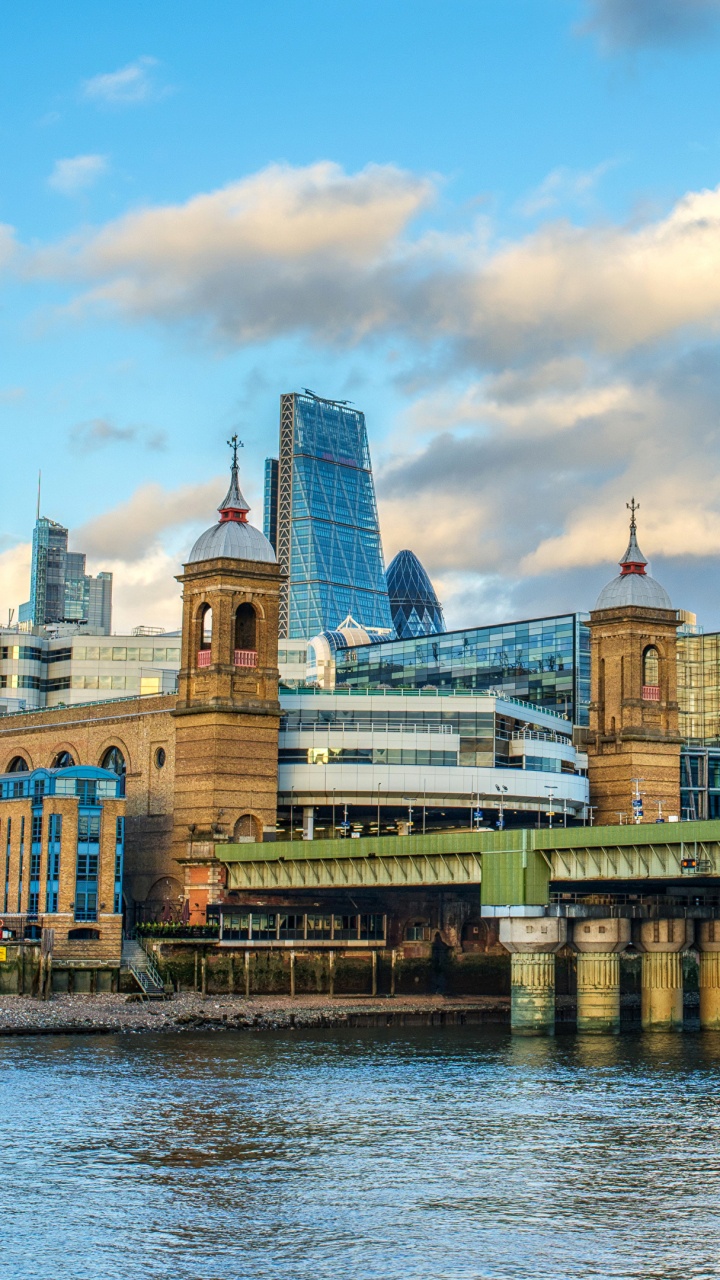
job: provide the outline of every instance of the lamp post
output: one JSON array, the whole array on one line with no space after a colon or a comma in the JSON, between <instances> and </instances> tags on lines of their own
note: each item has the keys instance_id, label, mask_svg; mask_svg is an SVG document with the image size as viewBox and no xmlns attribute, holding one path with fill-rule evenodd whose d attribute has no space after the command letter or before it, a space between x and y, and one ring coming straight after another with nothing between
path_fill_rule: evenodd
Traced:
<instances>
[{"instance_id":1,"label":"lamp post","mask_svg":"<svg viewBox=\"0 0 720 1280\"><path fill-rule=\"evenodd\" d=\"M549 827L552 831L553 823L553 805L554 795L557 790L556 786L546 784L545 788L549 795Z\"/></svg>"},{"instance_id":2,"label":"lamp post","mask_svg":"<svg viewBox=\"0 0 720 1280\"><path fill-rule=\"evenodd\" d=\"M504 797L508 790L508 786L506 785L495 784L496 791L500 793L498 827L499 831L504 829Z\"/></svg>"},{"instance_id":3,"label":"lamp post","mask_svg":"<svg viewBox=\"0 0 720 1280\"><path fill-rule=\"evenodd\" d=\"M380 793L382 784L378 782L377 787L377 834L380 838L381 830L381 818Z\"/></svg>"},{"instance_id":4,"label":"lamp post","mask_svg":"<svg viewBox=\"0 0 720 1280\"><path fill-rule=\"evenodd\" d=\"M412 835L412 828L413 824L412 820L413 806L413 802L416 797L410 796L403 796L403 802L407 803L408 807L408 835Z\"/></svg>"}]
</instances>

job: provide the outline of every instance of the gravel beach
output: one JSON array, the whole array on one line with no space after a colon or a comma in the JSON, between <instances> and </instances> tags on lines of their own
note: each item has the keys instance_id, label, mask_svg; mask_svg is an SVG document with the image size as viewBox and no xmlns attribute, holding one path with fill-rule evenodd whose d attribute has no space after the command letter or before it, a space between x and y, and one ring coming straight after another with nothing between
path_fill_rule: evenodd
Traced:
<instances>
[{"instance_id":1,"label":"gravel beach","mask_svg":"<svg viewBox=\"0 0 720 1280\"><path fill-rule=\"evenodd\" d=\"M509 997L444 998L435 996L400 998L347 998L270 996L247 999L236 996L203 996L197 993L180 993L167 1000L149 1003L124 995L78 995L56 994L46 1003L30 997L0 996L0 1035L21 1035L87 1033L241 1029L269 1030L342 1025L373 1025L457 1021L504 1023L509 1021Z\"/></svg>"}]
</instances>

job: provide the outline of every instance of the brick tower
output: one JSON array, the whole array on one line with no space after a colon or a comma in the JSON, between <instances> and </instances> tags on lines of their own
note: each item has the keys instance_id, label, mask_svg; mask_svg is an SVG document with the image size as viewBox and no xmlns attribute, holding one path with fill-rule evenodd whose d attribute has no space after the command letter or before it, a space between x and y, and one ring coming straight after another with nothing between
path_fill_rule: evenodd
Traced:
<instances>
[{"instance_id":1,"label":"brick tower","mask_svg":"<svg viewBox=\"0 0 720 1280\"><path fill-rule=\"evenodd\" d=\"M184 857L188 840L211 841L215 838L260 841L275 828L278 775L278 620L280 573L271 544L247 519L249 508L238 484L237 437L232 438L231 488L219 509L220 520L198 538L178 579L183 585L183 631L179 693L175 710L176 744L173 856Z\"/></svg>"},{"instance_id":2,"label":"brick tower","mask_svg":"<svg viewBox=\"0 0 720 1280\"><path fill-rule=\"evenodd\" d=\"M637 543L635 513L638 508L633 498L631 504L630 541L618 575L602 591L590 616L592 689L590 706L589 761L590 800L598 824L614 824L633 817L648 822L680 816L680 743L677 696L676 647L678 616L665 589L646 572L647 563Z\"/></svg>"}]
</instances>

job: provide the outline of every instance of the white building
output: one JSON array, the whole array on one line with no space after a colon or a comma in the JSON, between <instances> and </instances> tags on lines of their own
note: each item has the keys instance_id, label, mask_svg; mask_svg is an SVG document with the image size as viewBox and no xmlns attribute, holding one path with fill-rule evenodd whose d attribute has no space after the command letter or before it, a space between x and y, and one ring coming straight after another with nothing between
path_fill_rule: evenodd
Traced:
<instances>
[{"instance_id":1,"label":"white building","mask_svg":"<svg viewBox=\"0 0 720 1280\"><path fill-rule=\"evenodd\" d=\"M573 746L571 723L561 716L509 698L427 690L364 693L283 688L279 760L279 827L285 831L292 826L294 839L313 830L331 833L347 820L355 833L399 830L411 823L414 831L444 827L497 825L502 812L502 823L527 826L529 815L546 825L552 812L555 821L581 821L588 815L587 757Z\"/></svg>"}]
</instances>

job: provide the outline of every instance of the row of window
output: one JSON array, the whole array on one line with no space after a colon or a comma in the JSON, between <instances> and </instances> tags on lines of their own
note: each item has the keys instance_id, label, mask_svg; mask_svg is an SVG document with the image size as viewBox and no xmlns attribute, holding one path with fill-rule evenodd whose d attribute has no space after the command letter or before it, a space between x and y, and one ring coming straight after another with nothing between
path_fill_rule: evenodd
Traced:
<instances>
[{"instance_id":1,"label":"row of window","mask_svg":"<svg viewBox=\"0 0 720 1280\"><path fill-rule=\"evenodd\" d=\"M24 660L52 664L68 661L115 661L157 664L164 662L180 663L180 648L176 646L159 648L110 645L106 646L82 646L53 650L45 650L29 645L0 646L0 659L16 661Z\"/></svg>"},{"instance_id":2,"label":"row of window","mask_svg":"<svg viewBox=\"0 0 720 1280\"><path fill-rule=\"evenodd\" d=\"M335 940L382 941L385 936L385 917L380 914L368 914L302 913L298 910L285 913L273 912L249 912L224 910L219 914L221 927L220 936L222 940L259 941L331 941ZM213 917L212 907L208 912L208 918Z\"/></svg>"},{"instance_id":3,"label":"row of window","mask_svg":"<svg viewBox=\"0 0 720 1280\"><path fill-rule=\"evenodd\" d=\"M279 764L298 764L303 763L316 765L357 764L382 765L430 766L456 766L458 762L457 751L440 751L405 748L358 747L334 748L324 746L306 749L300 748L279 748Z\"/></svg>"}]
</instances>

